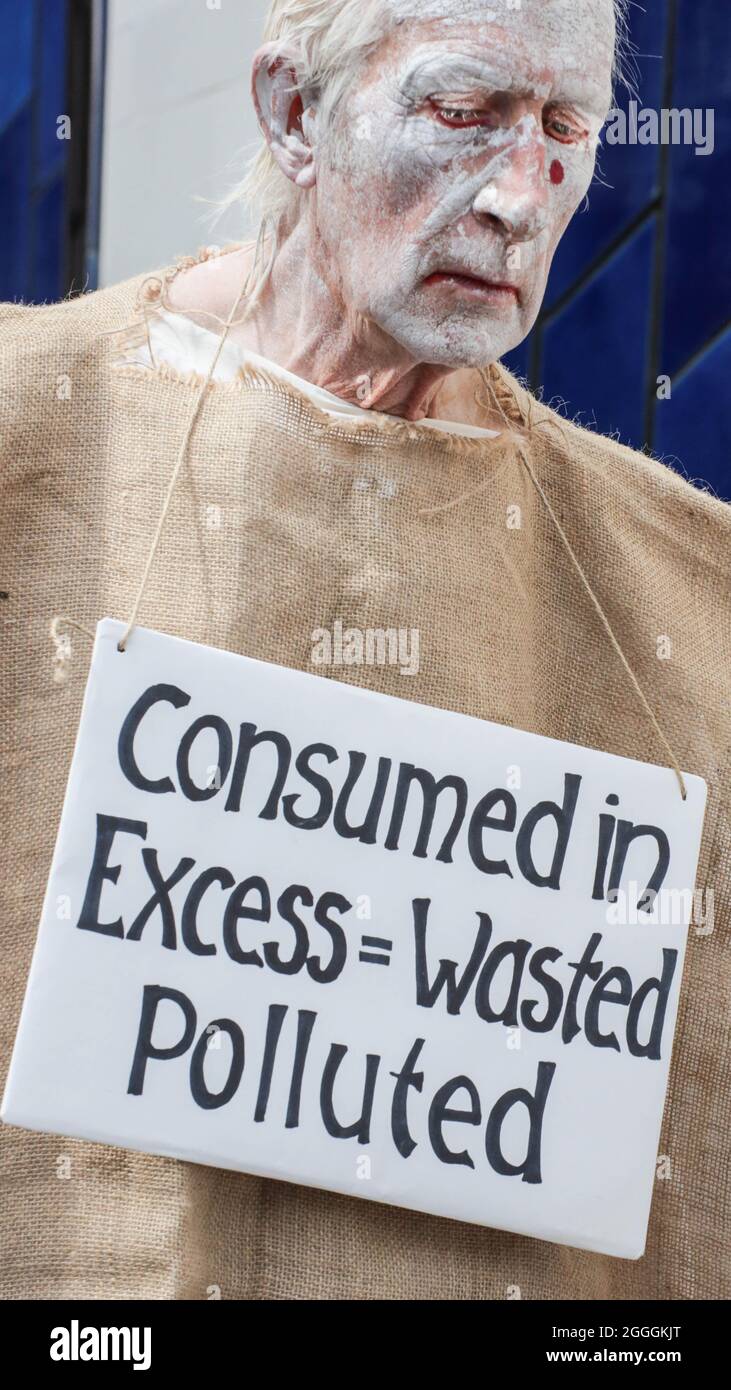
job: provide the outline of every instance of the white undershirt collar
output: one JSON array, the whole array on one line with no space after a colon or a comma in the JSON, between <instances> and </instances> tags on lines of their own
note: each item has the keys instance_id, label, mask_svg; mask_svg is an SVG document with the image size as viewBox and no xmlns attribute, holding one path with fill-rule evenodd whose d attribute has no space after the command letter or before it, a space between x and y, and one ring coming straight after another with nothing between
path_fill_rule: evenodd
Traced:
<instances>
[{"instance_id":1,"label":"white undershirt collar","mask_svg":"<svg viewBox=\"0 0 731 1390\"><path fill-rule=\"evenodd\" d=\"M134 351L131 361L148 367L163 361L182 374L192 371L206 375L219 340L219 336L188 318L160 307L148 320L153 361L146 343ZM333 417L370 417L373 413L299 377L270 360L227 340L223 347L213 375L215 381L232 381L243 366L258 367L286 382L308 398L321 409ZM499 432L468 424L434 419L425 419L415 423L421 426L452 434L485 439L496 438Z\"/></svg>"}]
</instances>

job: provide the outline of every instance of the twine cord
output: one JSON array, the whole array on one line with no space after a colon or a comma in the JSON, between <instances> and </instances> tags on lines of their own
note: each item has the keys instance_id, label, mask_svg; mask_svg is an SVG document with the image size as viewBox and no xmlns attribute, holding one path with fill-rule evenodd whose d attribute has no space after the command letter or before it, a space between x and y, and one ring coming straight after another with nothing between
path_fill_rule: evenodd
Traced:
<instances>
[{"instance_id":1,"label":"twine cord","mask_svg":"<svg viewBox=\"0 0 731 1390\"><path fill-rule=\"evenodd\" d=\"M248 271L244 282L231 308L207 374L197 394L191 415L168 486L128 624L117 646L118 652L125 652L127 644L136 624L138 615L178 478L186 457L189 444L203 404L239 306L246 293L252 271Z\"/></svg>"},{"instance_id":2,"label":"twine cord","mask_svg":"<svg viewBox=\"0 0 731 1390\"><path fill-rule=\"evenodd\" d=\"M155 369L155 360L153 352L150 328L149 319L149 314L146 307L145 309L144 316L144 324L149 355L153 369Z\"/></svg>"},{"instance_id":3,"label":"twine cord","mask_svg":"<svg viewBox=\"0 0 731 1390\"><path fill-rule=\"evenodd\" d=\"M683 800L687 800L687 791L685 781L677 759L616 637L599 600L596 595L548 498L537 477L524 448L519 445L518 452L535 487L559 535L586 592L649 718L669 758L676 775Z\"/></svg>"}]
</instances>

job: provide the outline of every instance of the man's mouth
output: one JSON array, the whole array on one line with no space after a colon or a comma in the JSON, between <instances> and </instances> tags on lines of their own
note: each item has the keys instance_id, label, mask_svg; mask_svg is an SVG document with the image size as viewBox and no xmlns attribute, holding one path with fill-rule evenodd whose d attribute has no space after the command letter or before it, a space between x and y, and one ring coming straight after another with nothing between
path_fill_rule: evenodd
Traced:
<instances>
[{"instance_id":1,"label":"man's mouth","mask_svg":"<svg viewBox=\"0 0 731 1390\"><path fill-rule=\"evenodd\" d=\"M520 303L520 295L517 287L506 282L492 281L463 272L448 270L437 270L426 277L422 283L427 287L440 287L478 299L485 303L495 306L510 306Z\"/></svg>"}]
</instances>

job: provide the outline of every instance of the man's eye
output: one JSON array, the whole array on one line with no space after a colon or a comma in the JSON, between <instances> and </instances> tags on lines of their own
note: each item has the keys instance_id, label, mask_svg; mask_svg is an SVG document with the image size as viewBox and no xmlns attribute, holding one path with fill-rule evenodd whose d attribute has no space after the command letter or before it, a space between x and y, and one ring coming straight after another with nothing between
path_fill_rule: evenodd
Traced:
<instances>
[{"instance_id":1,"label":"man's eye","mask_svg":"<svg viewBox=\"0 0 731 1390\"><path fill-rule=\"evenodd\" d=\"M548 134L559 141L565 143L576 143L581 137L581 132L575 127L554 117L545 120L545 128Z\"/></svg>"},{"instance_id":2,"label":"man's eye","mask_svg":"<svg viewBox=\"0 0 731 1390\"><path fill-rule=\"evenodd\" d=\"M434 109L439 120L443 123L456 128L464 128L487 124L490 120L489 114L485 109L469 108L463 108L435 105Z\"/></svg>"}]
</instances>

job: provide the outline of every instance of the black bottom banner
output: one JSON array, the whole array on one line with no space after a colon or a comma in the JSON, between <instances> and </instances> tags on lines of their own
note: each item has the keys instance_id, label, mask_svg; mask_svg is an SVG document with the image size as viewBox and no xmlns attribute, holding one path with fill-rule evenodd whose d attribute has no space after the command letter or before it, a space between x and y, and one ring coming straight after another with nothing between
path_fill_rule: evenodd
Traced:
<instances>
[{"instance_id":1,"label":"black bottom banner","mask_svg":"<svg viewBox=\"0 0 731 1390\"><path fill-rule=\"evenodd\" d=\"M521 1300L453 1307L454 1324L423 1320L403 1299L389 1313L387 1304L378 1304L378 1319L388 1337L388 1347L375 1334L373 1310L356 1304L356 1326L303 1302L275 1303L254 1313L234 1302L7 1302L0 1305L6 1366L11 1358L21 1372L44 1372L44 1385L70 1370L82 1384L86 1373L94 1384L94 1368L118 1374L145 1373L147 1378L180 1373L207 1381L252 1375L255 1357L257 1378L291 1369L299 1377L316 1372L314 1353L323 1355L323 1369L333 1371L348 1344L360 1378L374 1355L373 1370L381 1374L408 1370L411 1382L422 1358L432 1375L434 1352L450 1361L453 1371L487 1354L493 1371L512 1365L511 1380L524 1372L585 1366L715 1368L723 1364L728 1318L726 1303L596 1302L533 1302Z\"/></svg>"}]
</instances>

